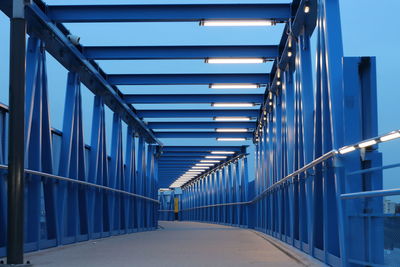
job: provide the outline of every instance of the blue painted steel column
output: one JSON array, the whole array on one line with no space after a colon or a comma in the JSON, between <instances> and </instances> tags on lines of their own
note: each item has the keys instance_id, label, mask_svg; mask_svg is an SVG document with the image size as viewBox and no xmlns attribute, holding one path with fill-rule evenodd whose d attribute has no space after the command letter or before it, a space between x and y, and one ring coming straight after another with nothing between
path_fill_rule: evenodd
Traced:
<instances>
[{"instance_id":1,"label":"blue painted steel column","mask_svg":"<svg viewBox=\"0 0 400 267\"><path fill-rule=\"evenodd\" d=\"M154 178L155 150L155 146L153 145L148 145L147 157L146 184L146 190L145 195L148 197L152 197L152 193L155 189L154 188ZM146 209L147 213L146 214L147 226L148 230L153 229L154 225L154 220L153 216L155 211L153 202L146 201Z\"/></svg>"},{"instance_id":2,"label":"blue painted steel column","mask_svg":"<svg viewBox=\"0 0 400 267\"><path fill-rule=\"evenodd\" d=\"M108 182L108 162L106 148L105 117L105 110L103 98L100 96L95 96L94 100L93 111L91 137L91 152L89 158L90 162L89 167L89 171L88 182L95 183L95 184L107 186ZM109 229L108 204L107 192L98 189L88 188L88 208L89 228L90 238L98 238L109 235L106 233Z\"/></svg>"},{"instance_id":3,"label":"blue painted steel column","mask_svg":"<svg viewBox=\"0 0 400 267\"><path fill-rule=\"evenodd\" d=\"M146 162L145 143L144 138L140 136L139 138L138 145L138 150L137 155L138 161L138 175L136 183L136 194L144 195L144 185L146 166ZM143 200L138 198L137 203L137 211L138 229L139 231L143 231L145 227L145 219L144 221L145 215L145 204Z\"/></svg>"},{"instance_id":4,"label":"blue painted steel column","mask_svg":"<svg viewBox=\"0 0 400 267\"><path fill-rule=\"evenodd\" d=\"M285 102L286 124L286 139L287 149L286 154L287 168L286 170L288 174L293 173L295 168L294 163L295 148L294 146L295 140L294 117L294 94L293 73L290 68L283 72L283 76L285 88L284 93ZM294 196L295 192L294 184L292 181L289 185L289 209L290 219L289 217L290 225L290 234L293 247L295 242L296 237L295 230L296 225L295 222L296 212L295 208L296 200Z\"/></svg>"},{"instance_id":5,"label":"blue painted steel column","mask_svg":"<svg viewBox=\"0 0 400 267\"><path fill-rule=\"evenodd\" d=\"M68 75L68 79L65 103L63 126L63 134L60 157L59 175L70 178L85 181L85 157L82 118L82 105L79 76L71 71ZM85 190L81 190L82 186L74 184L69 184L60 181L58 191L59 229L59 244L66 244L87 239L88 229L86 194Z\"/></svg>"},{"instance_id":6,"label":"blue painted steel column","mask_svg":"<svg viewBox=\"0 0 400 267\"><path fill-rule=\"evenodd\" d=\"M25 143L26 144L25 151L25 165L30 169L49 173L53 173L53 157L51 132L48 101L48 95L45 51L43 45L37 38L30 37L28 43L27 68L26 100ZM55 204L56 194L56 185L53 180L43 180L39 177L34 177L26 174L26 180L27 218L25 227L26 231L25 241L27 250L36 250L56 245L57 233L57 217ZM43 241L41 233L46 233ZM43 206L41 199L43 189ZM45 222L41 225L41 221Z\"/></svg>"},{"instance_id":7,"label":"blue painted steel column","mask_svg":"<svg viewBox=\"0 0 400 267\"><path fill-rule=\"evenodd\" d=\"M313 146L314 126L313 119L314 113L312 76L311 63L310 40L304 28L302 33L298 38L297 49L298 67L300 83L301 103L302 125L303 131L302 135L303 139L303 160L304 158L303 166L313 160L314 155L313 151L314 147ZM308 236L309 254L314 255L314 209L313 205L314 200L313 183L313 175L306 174L306 186L305 190L307 206L307 228Z\"/></svg>"},{"instance_id":8,"label":"blue painted steel column","mask_svg":"<svg viewBox=\"0 0 400 267\"><path fill-rule=\"evenodd\" d=\"M123 144L122 143L122 122L121 118L118 114L114 113L113 116L112 134L111 145L111 157L109 165L109 187L123 191L124 175ZM121 194L113 192L109 192L109 207L110 205L109 215L111 224L110 225L110 232L115 235L120 234L125 227L122 223L126 220L124 220L125 215L124 213L125 209L123 206L124 203L123 198L124 198Z\"/></svg>"},{"instance_id":9,"label":"blue painted steel column","mask_svg":"<svg viewBox=\"0 0 400 267\"><path fill-rule=\"evenodd\" d=\"M136 168L135 142L134 132L133 128L129 125L127 128L126 142L125 165L125 177L124 190L130 192L135 193ZM136 212L136 208L135 204L136 202L136 198L130 197L126 197L125 204L125 226L128 233L135 231ZM153 196L156 198L158 196Z\"/></svg>"}]
</instances>

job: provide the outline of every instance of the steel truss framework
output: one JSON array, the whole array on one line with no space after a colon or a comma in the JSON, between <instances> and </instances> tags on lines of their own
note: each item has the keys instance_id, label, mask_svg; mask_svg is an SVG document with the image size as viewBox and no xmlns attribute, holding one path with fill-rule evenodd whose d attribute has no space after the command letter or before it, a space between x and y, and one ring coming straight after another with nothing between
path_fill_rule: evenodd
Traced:
<instances>
[{"instance_id":1,"label":"steel truss framework","mask_svg":"<svg viewBox=\"0 0 400 267\"><path fill-rule=\"evenodd\" d=\"M253 228L275 237L330 265L337 266L384 265L382 202L378 196L399 194L398 190L382 191L382 169L397 166L382 166L382 156L372 144L361 149L359 142L377 135L375 58L352 58L343 56L340 19L338 0L294 0L289 4L204 4L170 5L85 5L48 6L40 0L5 0L0 2L0 8L10 19L11 30L10 73L10 108L0 107L0 257L6 255L9 264L22 264L24 252L114 235L156 229L157 219L172 220L175 192L157 192L158 188L168 186L202 160L209 159L221 152L224 156L209 168L183 180L179 214L180 219L203 221ZM86 47L76 43L63 23L114 22L171 22L196 21L204 25L207 20L266 20L271 24L284 23L285 27L280 43L275 45L179 46L138 46ZM205 59L211 58L261 58L265 61L274 61L270 73L242 73L106 74L94 60L148 60ZM170 95L166 94L122 94L118 85L149 85L222 84L236 85L249 84L266 89L264 94L197 94ZM46 51L69 70L62 131L52 129L50 123L46 67ZM249 182L247 146L164 146L157 138L231 138L252 139L256 148L255 179ZM90 147L83 142L81 83L95 94ZM253 107L218 109L134 109L135 104L210 104L250 102ZM310 36L317 35L316 70L313 75ZM105 129L105 105L113 111L112 129ZM348 144L355 144L353 153L341 154L339 149ZM244 117L247 121L218 121L216 117ZM107 151L106 133L112 131L111 151ZM122 122L127 124L127 140L122 140ZM244 128L244 132L215 131ZM216 119L212 121L200 121L196 118ZM176 121L185 117L188 121Z\"/></svg>"}]
</instances>

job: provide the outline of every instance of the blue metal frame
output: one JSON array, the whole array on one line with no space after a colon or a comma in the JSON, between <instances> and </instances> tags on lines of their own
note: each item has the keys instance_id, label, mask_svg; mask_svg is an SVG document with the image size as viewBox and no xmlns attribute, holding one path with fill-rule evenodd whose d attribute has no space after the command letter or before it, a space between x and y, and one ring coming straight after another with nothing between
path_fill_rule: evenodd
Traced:
<instances>
[{"instance_id":1,"label":"blue metal frame","mask_svg":"<svg viewBox=\"0 0 400 267\"><path fill-rule=\"evenodd\" d=\"M48 6L48 15L52 20L60 22L139 22L162 21L198 21L204 19L266 19L270 18L282 21L286 20L290 18L290 4L205 4L173 5L170 4L166 5L104 5Z\"/></svg>"},{"instance_id":2,"label":"blue metal frame","mask_svg":"<svg viewBox=\"0 0 400 267\"><path fill-rule=\"evenodd\" d=\"M150 122L148 123L148 127L152 129L205 129L226 128L245 128L252 129L256 128L254 122L224 122L214 121L212 122Z\"/></svg>"},{"instance_id":3,"label":"blue metal frame","mask_svg":"<svg viewBox=\"0 0 400 267\"><path fill-rule=\"evenodd\" d=\"M206 158L204 156L209 156L211 151L230 151L234 154L227 154L225 159L221 159L220 165L226 164L240 155L246 153L246 146L239 146L235 147L227 146L212 146L208 147L200 146L196 147L180 146L164 146L162 151L157 160L158 164L158 176L160 180L159 186L162 188L168 187L175 179L183 174L201 160Z\"/></svg>"},{"instance_id":4,"label":"blue metal frame","mask_svg":"<svg viewBox=\"0 0 400 267\"><path fill-rule=\"evenodd\" d=\"M220 103L248 103L259 104L263 102L264 96L263 94L229 94L231 95L223 94L164 94L158 94L156 98L154 95L148 94L137 94L133 95L124 95L124 99L127 103L134 104L148 104L171 103L206 103L206 104L215 102Z\"/></svg>"},{"instance_id":5,"label":"blue metal frame","mask_svg":"<svg viewBox=\"0 0 400 267\"><path fill-rule=\"evenodd\" d=\"M261 85L269 83L269 74L265 73L256 73L218 74L213 73L211 74L117 74L107 75L107 81L113 85L168 85L191 84L202 84L225 83L248 83L261 84Z\"/></svg>"},{"instance_id":6,"label":"blue metal frame","mask_svg":"<svg viewBox=\"0 0 400 267\"><path fill-rule=\"evenodd\" d=\"M182 109L172 110L171 109L165 110L146 110L137 110L138 116L146 118L172 118L201 117L232 116L257 117L259 112L255 109L222 109L224 110L218 109L198 109L186 110Z\"/></svg>"},{"instance_id":7,"label":"blue metal frame","mask_svg":"<svg viewBox=\"0 0 400 267\"><path fill-rule=\"evenodd\" d=\"M173 132L167 131L169 132L155 132L156 136L156 137L161 138L248 138L252 138L253 134L250 132L232 133L226 132L228 133L214 132Z\"/></svg>"},{"instance_id":8,"label":"blue metal frame","mask_svg":"<svg viewBox=\"0 0 400 267\"><path fill-rule=\"evenodd\" d=\"M83 55L89 59L106 60L131 60L166 59L205 59L211 57L223 57L256 58L273 59L278 56L278 46L266 45L262 46L252 45L250 46L127 46L105 47L83 47Z\"/></svg>"},{"instance_id":9,"label":"blue metal frame","mask_svg":"<svg viewBox=\"0 0 400 267\"><path fill-rule=\"evenodd\" d=\"M106 153L105 122L104 110L105 106L104 96L95 95L92 128L91 146L85 145L83 141L81 83L79 75L75 72L69 72L66 92L63 131L60 132L51 128L49 114L45 51L45 45L39 38L33 36L29 38L27 51L26 98L25 104L26 116L25 151L26 183L25 196L26 206L25 241L24 250L27 252L90 239L137 231L139 225L146 226L142 230L156 229L157 222L154 215L159 203L150 200L156 198L157 177L156 148L153 144L148 151L147 158L143 158L139 165L147 170L142 173L143 183L149 180L146 188L134 186L136 179L135 155L140 153L135 148L133 127L128 125L126 163L123 159L122 118L119 113L114 113L112 140L110 157ZM6 196L4 172L0 180L1 199L0 204L1 219L0 244L0 257L5 256L6 234ZM4 133L7 129L7 107L2 107L1 148L1 163L6 164L6 150L7 137ZM136 206L139 198L143 206L143 211L148 214L144 224L137 223L143 214L137 214ZM128 195L124 192L138 194L149 198L147 199ZM149 137L141 137L142 144ZM89 186L92 184L100 186L100 188ZM2 169L7 168L7 165L2 165ZM117 191L103 190L112 189Z\"/></svg>"},{"instance_id":10,"label":"blue metal frame","mask_svg":"<svg viewBox=\"0 0 400 267\"><path fill-rule=\"evenodd\" d=\"M25 187L17 188L25 193L25 226L17 230L18 225L8 225L9 229L25 232L25 252L91 239L139 231L155 230L158 219L173 220L173 197L180 198L180 219L211 222L253 228L275 237L332 266L384 265L384 254L382 196L399 195L399 189L382 190L382 170L399 165L382 166L382 156L374 146L342 155L339 148L378 136L375 58L344 57L338 0L294 0L289 4L200 4L178 5L80 5L48 6L40 0L26 3L23 19L27 23L29 38L26 59L26 94L25 103L20 103L19 110L25 105L25 166L7 162L7 124L15 125L16 119L8 123L7 107L0 108L0 256L5 256L7 217L5 168L25 174ZM286 25L278 45L216 46L152 46L84 47L69 40L70 33L62 22L178 22L185 21L200 22L207 19L266 19ZM212 57L257 57L274 61L270 73L106 74L94 60L145 60L206 59ZM265 94L246 94L241 91L237 94L122 94L117 85L162 85L211 84L216 83L252 83L265 88ZM52 129L50 124L45 54L46 50L69 71L62 132ZM219 137L253 138L255 146L255 180L249 183L246 146L165 146L156 138L215 138ZM156 191L160 187L166 187L213 151L233 151L218 164L183 185L182 195ZM187 104L248 103L258 104L253 108L239 109L212 108L208 109L135 109L135 104ZM95 94L90 147L85 144L83 138L81 83ZM176 118L210 118L219 116L249 117L251 121L241 122L197 121L176 121ZM113 111L111 150L107 155L105 105ZM12 19L12 0L0 2L0 9ZM312 71L311 37L316 36L316 71ZM197 129L246 128L248 132L197 131ZM126 141L122 140L123 123L127 124ZM13 69L10 78L18 75Z\"/></svg>"}]
</instances>

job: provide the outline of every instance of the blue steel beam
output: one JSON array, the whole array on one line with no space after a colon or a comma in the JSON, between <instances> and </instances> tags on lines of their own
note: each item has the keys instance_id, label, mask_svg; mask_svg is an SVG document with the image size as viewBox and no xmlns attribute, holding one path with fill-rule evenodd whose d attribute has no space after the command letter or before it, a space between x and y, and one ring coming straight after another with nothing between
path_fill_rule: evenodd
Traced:
<instances>
[{"instance_id":1,"label":"blue steel beam","mask_svg":"<svg viewBox=\"0 0 400 267\"><path fill-rule=\"evenodd\" d=\"M184 167L180 168L175 168L167 169L159 170L159 173L173 173L186 172L192 167ZM205 172L204 170L203 172Z\"/></svg>"},{"instance_id":2,"label":"blue steel beam","mask_svg":"<svg viewBox=\"0 0 400 267\"><path fill-rule=\"evenodd\" d=\"M164 160L180 160L184 159L191 160L203 160L206 158L199 156L178 156L172 157L172 156L170 157L161 157L160 156L159 161Z\"/></svg>"},{"instance_id":3,"label":"blue steel beam","mask_svg":"<svg viewBox=\"0 0 400 267\"><path fill-rule=\"evenodd\" d=\"M159 158L160 168L165 167L173 166L190 165L192 161L193 162L197 162L202 159L204 159L204 156L203 158L189 157L181 157L177 156L179 157L171 157ZM179 162L175 164L173 164L170 162Z\"/></svg>"},{"instance_id":4,"label":"blue steel beam","mask_svg":"<svg viewBox=\"0 0 400 267\"><path fill-rule=\"evenodd\" d=\"M159 173L166 172L174 171L179 170L179 171L183 170L187 170L188 168L188 166L172 166L170 167L163 167L162 169L158 170Z\"/></svg>"},{"instance_id":5,"label":"blue steel beam","mask_svg":"<svg viewBox=\"0 0 400 267\"><path fill-rule=\"evenodd\" d=\"M182 173L186 173L188 169L189 168L183 168L181 169L176 169L164 170L164 171L162 170L157 173L161 174L171 174L173 175Z\"/></svg>"},{"instance_id":6,"label":"blue steel beam","mask_svg":"<svg viewBox=\"0 0 400 267\"><path fill-rule=\"evenodd\" d=\"M159 175L172 174L179 172L180 173L185 173L190 169L191 169L192 166L189 166L180 168L172 169L166 169L158 171L158 173Z\"/></svg>"},{"instance_id":7,"label":"blue steel beam","mask_svg":"<svg viewBox=\"0 0 400 267\"><path fill-rule=\"evenodd\" d=\"M159 171L160 171L164 169L165 168L187 168L193 166L193 163L180 163L182 164L176 163L171 163L173 164L168 163L164 163L160 166Z\"/></svg>"},{"instance_id":8,"label":"blue steel beam","mask_svg":"<svg viewBox=\"0 0 400 267\"><path fill-rule=\"evenodd\" d=\"M246 83L265 84L269 83L269 74L263 73L258 73L216 74L211 74L119 74L107 75L109 83L113 85L165 85L194 84L201 84L224 83Z\"/></svg>"},{"instance_id":9,"label":"blue steel beam","mask_svg":"<svg viewBox=\"0 0 400 267\"><path fill-rule=\"evenodd\" d=\"M147 104L170 103L212 103L216 102L221 103L244 103L242 102L251 103L262 103L264 98L264 94L131 94L127 95L124 95L123 99L128 103L133 104Z\"/></svg>"},{"instance_id":10,"label":"blue steel beam","mask_svg":"<svg viewBox=\"0 0 400 267\"><path fill-rule=\"evenodd\" d=\"M161 157L164 158L179 156L203 156L203 157L207 156L212 155L212 154L205 152L163 152Z\"/></svg>"},{"instance_id":11,"label":"blue steel beam","mask_svg":"<svg viewBox=\"0 0 400 267\"><path fill-rule=\"evenodd\" d=\"M212 155L213 154L203 152L199 152L195 153L191 152L171 152L162 153L162 154L160 158L179 157L188 157L192 156L199 157L203 157ZM229 156L231 156L230 154Z\"/></svg>"},{"instance_id":12,"label":"blue steel beam","mask_svg":"<svg viewBox=\"0 0 400 267\"><path fill-rule=\"evenodd\" d=\"M162 176L163 175L171 175L177 177L178 177L187 172L188 168L183 168L185 169L172 169L168 171L169 170L163 171L159 171L158 174Z\"/></svg>"},{"instance_id":13,"label":"blue steel beam","mask_svg":"<svg viewBox=\"0 0 400 267\"><path fill-rule=\"evenodd\" d=\"M147 126L151 129L204 129L225 128L248 128L252 129L256 127L256 124L253 122L225 122L214 121L210 122L148 122Z\"/></svg>"},{"instance_id":14,"label":"blue steel beam","mask_svg":"<svg viewBox=\"0 0 400 267\"><path fill-rule=\"evenodd\" d=\"M184 164L191 163L193 162L198 163L199 160L186 158L181 159L181 158L179 159L159 159L159 163L162 164L167 163L165 164L170 164L175 162L179 164Z\"/></svg>"},{"instance_id":15,"label":"blue steel beam","mask_svg":"<svg viewBox=\"0 0 400 267\"><path fill-rule=\"evenodd\" d=\"M171 174L182 173L186 173L190 167L187 167L183 168L179 168L169 169L161 170L157 173L162 174Z\"/></svg>"},{"instance_id":16,"label":"blue steel beam","mask_svg":"<svg viewBox=\"0 0 400 267\"><path fill-rule=\"evenodd\" d=\"M160 177L162 181L167 179L169 180L167 184L164 186L168 186L181 175L183 174L181 173L177 173L175 174L169 174L161 175Z\"/></svg>"},{"instance_id":17,"label":"blue steel beam","mask_svg":"<svg viewBox=\"0 0 400 267\"><path fill-rule=\"evenodd\" d=\"M223 151L231 151L240 152L246 149L247 146L163 146L162 151L165 152L198 152L196 151L202 152Z\"/></svg>"},{"instance_id":18,"label":"blue steel beam","mask_svg":"<svg viewBox=\"0 0 400 267\"><path fill-rule=\"evenodd\" d=\"M37 5L33 4L26 7L26 15L28 23L28 33L37 37L46 44L45 49L62 65L68 70L72 70L78 74L81 82L96 95L102 95L105 103L111 110L121 115L122 119L129 125L131 125L140 134L144 136L149 143L159 143L150 129L139 119L130 106L123 101L117 88L112 86L104 78L104 72L98 67L89 62L82 54L67 38L68 31L60 25L56 26Z\"/></svg>"},{"instance_id":19,"label":"blue steel beam","mask_svg":"<svg viewBox=\"0 0 400 267\"><path fill-rule=\"evenodd\" d=\"M160 172L164 172L162 171L166 172L167 171L179 169L180 170L184 170L186 171L192 168L194 164L190 165L183 165L167 167L165 165L165 169L163 166L163 168L158 170Z\"/></svg>"},{"instance_id":20,"label":"blue steel beam","mask_svg":"<svg viewBox=\"0 0 400 267\"><path fill-rule=\"evenodd\" d=\"M175 179L177 178L186 172L186 170L176 170L178 171L164 172L163 173L161 172L157 173L160 174L158 175L162 177L163 176L170 176L175 178Z\"/></svg>"},{"instance_id":21,"label":"blue steel beam","mask_svg":"<svg viewBox=\"0 0 400 267\"><path fill-rule=\"evenodd\" d=\"M174 4L169 5L67 5L55 5L47 7L49 16L53 21L62 22L135 22L180 21L197 21L205 19L272 19L280 21L285 21L291 16L290 11L290 4Z\"/></svg>"},{"instance_id":22,"label":"blue steel beam","mask_svg":"<svg viewBox=\"0 0 400 267\"><path fill-rule=\"evenodd\" d=\"M161 138L251 138L253 137L253 133L251 132L155 132L156 137Z\"/></svg>"},{"instance_id":23,"label":"blue steel beam","mask_svg":"<svg viewBox=\"0 0 400 267\"><path fill-rule=\"evenodd\" d=\"M163 165L167 165L171 164L174 165L191 164L199 163L199 161L197 160L176 160L174 161L159 161L161 168Z\"/></svg>"},{"instance_id":24,"label":"blue steel beam","mask_svg":"<svg viewBox=\"0 0 400 267\"><path fill-rule=\"evenodd\" d=\"M244 46L117 46L105 47L103 46L83 47L83 53L88 59L105 60L141 60L174 59L204 59L210 57L226 57L249 58L253 57L270 59L278 57L278 46L270 45L248 45Z\"/></svg>"},{"instance_id":25,"label":"blue steel beam","mask_svg":"<svg viewBox=\"0 0 400 267\"><path fill-rule=\"evenodd\" d=\"M259 111L254 109L245 109L239 110L233 109L217 109L219 110L214 109L182 110L174 110L171 109L167 110L137 110L138 116L144 118L183 118L204 117L227 116L239 116L256 117L259 113Z\"/></svg>"}]
</instances>

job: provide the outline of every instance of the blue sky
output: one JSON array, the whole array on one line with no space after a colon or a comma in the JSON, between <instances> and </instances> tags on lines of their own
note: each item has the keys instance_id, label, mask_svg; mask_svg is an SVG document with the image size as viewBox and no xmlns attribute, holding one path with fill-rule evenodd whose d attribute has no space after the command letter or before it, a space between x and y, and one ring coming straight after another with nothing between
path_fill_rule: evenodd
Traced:
<instances>
[{"instance_id":1,"label":"blue sky","mask_svg":"<svg viewBox=\"0 0 400 267\"><path fill-rule=\"evenodd\" d=\"M400 120L397 113L400 97L400 91L397 81L399 69L397 65L400 60L398 49L400 38L398 31L400 23L396 14L400 8L400 0L340 0L341 8L342 27L345 56L377 56L378 88L379 132L383 133L400 128ZM282 26L263 28L232 28L228 29L199 27L196 23L165 23L71 24L66 25L73 33L81 37L81 44L86 45L126 45L223 44L276 44L280 38L282 31ZM270 64L265 64L254 66L221 66L205 64L201 61L139 61L135 62L131 61L120 62L112 61L101 61L100 66L108 73L160 73L237 72L269 72ZM67 71L52 58L48 57L49 90L52 126L61 130ZM0 89L0 101L8 104L8 68L9 28L8 18L1 12L0 17ZM231 0L197 1L184 0L180 1L155 0L139 1L116 1L104 0L100 1L86 0L51 0L46 2L50 4L58 4L113 3L117 4L136 3L142 4L159 3L241 3L250 2L259 3L272 2L276 3L280 2L284 3L289 1L235 1ZM152 86L146 89L130 86L119 87L123 93L133 92L138 93L152 92L177 93L216 93L205 86ZM93 95L87 90L82 90L84 101L84 125L86 142L90 144L90 132ZM400 150L400 140L381 145L380 150L384 152L384 159L386 163L399 161L396 152ZM388 172L385 187L399 186L398 169ZM191 140L164 139L164 144L192 144ZM221 144L214 141L200 139L195 144ZM108 110L107 115L107 124L111 125L112 115ZM182 108L188 107L181 104Z\"/></svg>"}]
</instances>

